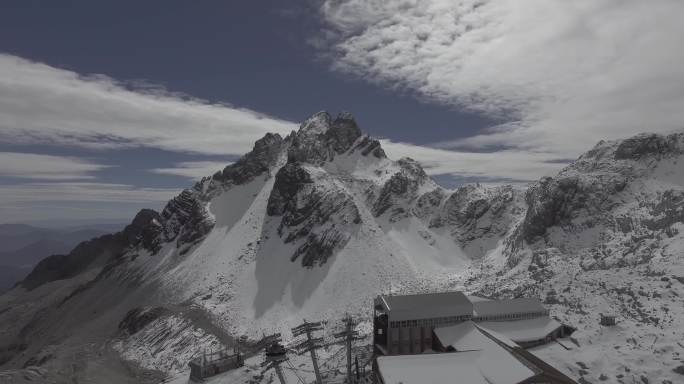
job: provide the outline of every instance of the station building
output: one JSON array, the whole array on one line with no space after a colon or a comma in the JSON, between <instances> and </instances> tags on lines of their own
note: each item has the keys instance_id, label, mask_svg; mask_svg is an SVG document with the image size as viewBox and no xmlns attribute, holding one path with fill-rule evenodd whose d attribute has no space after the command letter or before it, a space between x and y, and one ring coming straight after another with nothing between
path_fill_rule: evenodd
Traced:
<instances>
[{"instance_id":1,"label":"station building","mask_svg":"<svg viewBox=\"0 0 684 384\"><path fill-rule=\"evenodd\" d=\"M510 338L521 346L528 347L543 344L572 333L574 329L564 325L549 317L549 312L538 299L524 298L493 300L466 295L461 292L447 292L406 295L379 295L374 302L374 344L377 353L384 355L418 354L437 349L439 340L435 337L434 330L472 320L480 326Z\"/></svg>"}]
</instances>

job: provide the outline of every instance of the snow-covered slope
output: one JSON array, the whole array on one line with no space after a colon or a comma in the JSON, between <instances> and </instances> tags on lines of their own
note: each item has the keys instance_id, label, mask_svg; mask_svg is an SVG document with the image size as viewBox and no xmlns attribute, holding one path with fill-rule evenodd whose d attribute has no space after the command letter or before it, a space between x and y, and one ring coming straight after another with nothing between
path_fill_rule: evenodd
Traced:
<instances>
[{"instance_id":1,"label":"snow-covered slope","mask_svg":"<svg viewBox=\"0 0 684 384\"><path fill-rule=\"evenodd\" d=\"M48 376L83 379L97 371L118 370L123 365L140 377L156 377L150 369L178 373L199 350L229 345L236 334L257 337L263 332L285 331L303 320L335 319L346 312L369 317L371 299L381 292L463 289L493 296L539 295L552 306L553 313L580 329L577 340L583 347L563 352L539 351L575 377L612 373L610 380L617 383L617 369L637 358L649 360L642 370L646 378L673 379L674 358L681 350L683 279L684 173L677 163L682 157L684 135L640 136L619 142L602 142L554 177L542 179L526 191L510 186L487 187L473 184L449 191L435 184L413 159L388 160L378 141L364 135L351 115L345 113L333 118L323 111L312 116L286 138L271 133L256 142L252 151L236 162L179 194L160 213L143 210L124 231L83 247L78 252L43 262L21 286L0 298L0 337L0 364L10 370L40 361ZM612 330L619 336L596 336L598 313L610 309L622 315L621 329ZM642 338L659 335L660 357L647 358L623 337L626 332ZM70 358L93 355L92 345L124 358L114 367L108 358L72 368ZM581 359L582 353L600 354L617 346L620 351L606 361ZM585 361L587 367L578 369L574 361Z\"/></svg>"},{"instance_id":2,"label":"snow-covered slope","mask_svg":"<svg viewBox=\"0 0 684 384\"><path fill-rule=\"evenodd\" d=\"M683 382L684 377L672 370L683 365L684 345L684 163L684 133L667 136L643 135L617 142L602 142L552 178L545 178L530 186L525 197L528 207L524 218L501 252L492 253L470 287L482 293L497 296L537 296L543 298L560 320L579 328L573 336L579 344L568 351L555 344L542 348L537 353L575 376L590 382ZM618 326L609 328L599 326L600 313L618 315Z\"/></svg>"}]
</instances>

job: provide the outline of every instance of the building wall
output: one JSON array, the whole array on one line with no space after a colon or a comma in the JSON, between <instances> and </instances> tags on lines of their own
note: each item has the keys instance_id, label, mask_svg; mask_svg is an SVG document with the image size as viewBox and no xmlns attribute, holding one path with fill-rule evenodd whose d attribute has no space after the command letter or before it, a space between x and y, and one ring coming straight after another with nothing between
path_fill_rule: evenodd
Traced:
<instances>
[{"instance_id":1,"label":"building wall","mask_svg":"<svg viewBox=\"0 0 684 384\"><path fill-rule=\"evenodd\" d=\"M408 354L418 354L428 350L432 349L433 340L432 336L434 328L438 327L454 325L464 321L470 320L471 316L456 316L444 318L412 320L390 321L387 333L387 342L386 346L389 355Z\"/></svg>"}]
</instances>

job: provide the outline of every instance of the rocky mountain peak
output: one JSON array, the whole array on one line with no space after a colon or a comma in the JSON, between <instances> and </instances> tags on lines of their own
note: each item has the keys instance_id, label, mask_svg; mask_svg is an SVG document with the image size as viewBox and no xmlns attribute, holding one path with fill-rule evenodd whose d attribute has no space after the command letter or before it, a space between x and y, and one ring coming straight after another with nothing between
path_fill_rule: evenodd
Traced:
<instances>
[{"instance_id":1,"label":"rocky mountain peak","mask_svg":"<svg viewBox=\"0 0 684 384\"><path fill-rule=\"evenodd\" d=\"M338 153L342 153L350 149L353 144L358 138L363 135L352 114L347 112L341 112L333 122L331 128L326 133L326 138L329 142L333 150Z\"/></svg>"},{"instance_id":2,"label":"rocky mountain peak","mask_svg":"<svg viewBox=\"0 0 684 384\"><path fill-rule=\"evenodd\" d=\"M349 150L357 139L361 137L362 133L351 114L346 112L340 114L333 120L328 112L318 112L303 122L297 132L291 136L291 144L288 150L288 163L301 162L319 165L334 158L336 154L341 154Z\"/></svg>"},{"instance_id":3,"label":"rocky mountain peak","mask_svg":"<svg viewBox=\"0 0 684 384\"><path fill-rule=\"evenodd\" d=\"M615 159L637 159L648 155L661 157L661 156L681 151L681 137L675 134L666 136L655 134L642 134L623 140L618 146L615 152Z\"/></svg>"},{"instance_id":4,"label":"rocky mountain peak","mask_svg":"<svg viewBox=\"0 0 684 384\"><path fill-rule=\"evenodd\" d=\"M284 141L280 135L271 133L267 133L265 136L255 142L253 149L235 163L228 166L221 172L216 173L213 177L214 180L225 182L231 182L234 184L242 184L253 179L256 176L269 170L276 163L281 152Z\"/></svg>"},{"instance_id":5,"label":"rocky mountain peak","mask_svg":"<svg viewBox=\"0 0 684 384\"><path fill-rule=\"evenodd\" d=\"M332 122L332 118L330 114L326 111L320 111L307 118L300 126L300 128L297 132L296 136L317 135L324 134L330 127Z\"/></svg>"}]
</instances>

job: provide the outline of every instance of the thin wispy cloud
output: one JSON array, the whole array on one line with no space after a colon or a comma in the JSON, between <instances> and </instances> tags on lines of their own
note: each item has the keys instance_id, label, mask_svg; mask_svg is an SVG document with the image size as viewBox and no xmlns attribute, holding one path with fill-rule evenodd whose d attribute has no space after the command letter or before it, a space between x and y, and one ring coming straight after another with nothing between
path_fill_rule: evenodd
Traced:
<instances>
[{"instance_id":1,"label":"thin wispy cloud","mask_svg":"<svg viewBox=\"0 0 684 384\"><path fill-rule=\"evenodd\" d=\"M191 162L183 162L177 163L174 167L166 168L158 168L150 170L153 173L180 176L195 180L199 180L204 177L213 175L217 171L221 170L231 163L227 162L201 161L193 161Z\"/></svg>"},{"instance_id":2,"label":"thin wispy cloud","mask_svg":"<svg viewBox=\"0 0 684 384\"><path fill-rule=\"evenodd\" d=\"M270 117L254 111L208 102L147 85L133 89L103 75L83 75L0 53L0 142L12 144L37 144L73 146L103 149L115 149L135 147L150 147L173 151L225 155L246 153L257 139L268 132L288 133L297 126L293 123Z\"/></svg>"},{"instance_id":3,"label":"thin wispy cloud","mask_svg":"<svg viewBox=\"0 0 684 384\"><path fill-rule=\"evenodd\" d=\"M334 70L354 74L369 81L413 93L425 100L454 106L502 119L507 122L474 136L434 144L441 148L464 150L484 148L514 150L524 158L520 166L535 162L541 171L546 160L574 158L601 139L621 138L642 132L668 132L684 128L684 34L684 2L676 0L642 1L593 0L589 1L531 0L327 0L321 8L329 50L325 51ZM493 169L497 173L504 170L502 162Z\"/></svg>"},{"instance_id":4,"label":"thin wispy cloud","mask_svg":"<svg viewBox=\"0 0 684 384\"><path fill-rule=\"evenodd\" d=\"M94 172L111 167L108 165L100 164L79 158L39 154L12 152L0 152L0 176L24 179L55 180L68 180L91 179L95 178Z\"/></svg>"},{"instance_id":5,"label":"thin wispy cloud","mask_svg":"<svg viewBox=\"0 0 684 384\"><path fill-rule=\"evenodd\" d=\"M139 146L153 147L171 151L190 152L212 155L241 155L250 150L255 140L267 132L277 132L284 135L297 128L299 124L268 117L256 112L243 110L220 104L211 104L180 94L167 92L157 86L138 82L137 90L132 90L103 75L86 76L7 55L0 56L0 113L0 142L15 144L48 144L62 147L69 146L114 150ZM555 171L561 165L546 162L557 157L552 153L527 153L516 149L502 154L461 152L419 146L386 140L384 144L393 158L409 156L426 165L429 173L492 179L532 180ZM6 169L4 174L22 175L26 178L47 179L83 179L92 177L92 172L104 168L85 159L30 156L31 161L16 161L18 169ZM188 161L169 166L150 169L151 173L181 176L196 180L210 175L226 166L226 162L204 161ZM61 165L65 167L70 166L70 172L49 172L45 170Z\"/></svg>"},{"instance_id":6,"label":"thin wispy cloud","mask_svg":"<svg viewBox=\"0 0 684 384\"><path fill-rule=\"evenodd\" d=\"M552 154L544 153L531 153L518 150L508 150L492 152L466 152L419 146L382 139L381 143L385 151L390 158L397 159L404 157L410 157L420 162L427 174L432 176L443 175L450 175L475 181L488 182L498 182L504 180L508 182L526 182L538 179L541 176L555 174L563 165L555 162Z\"/></svg>"}]
</instances>

